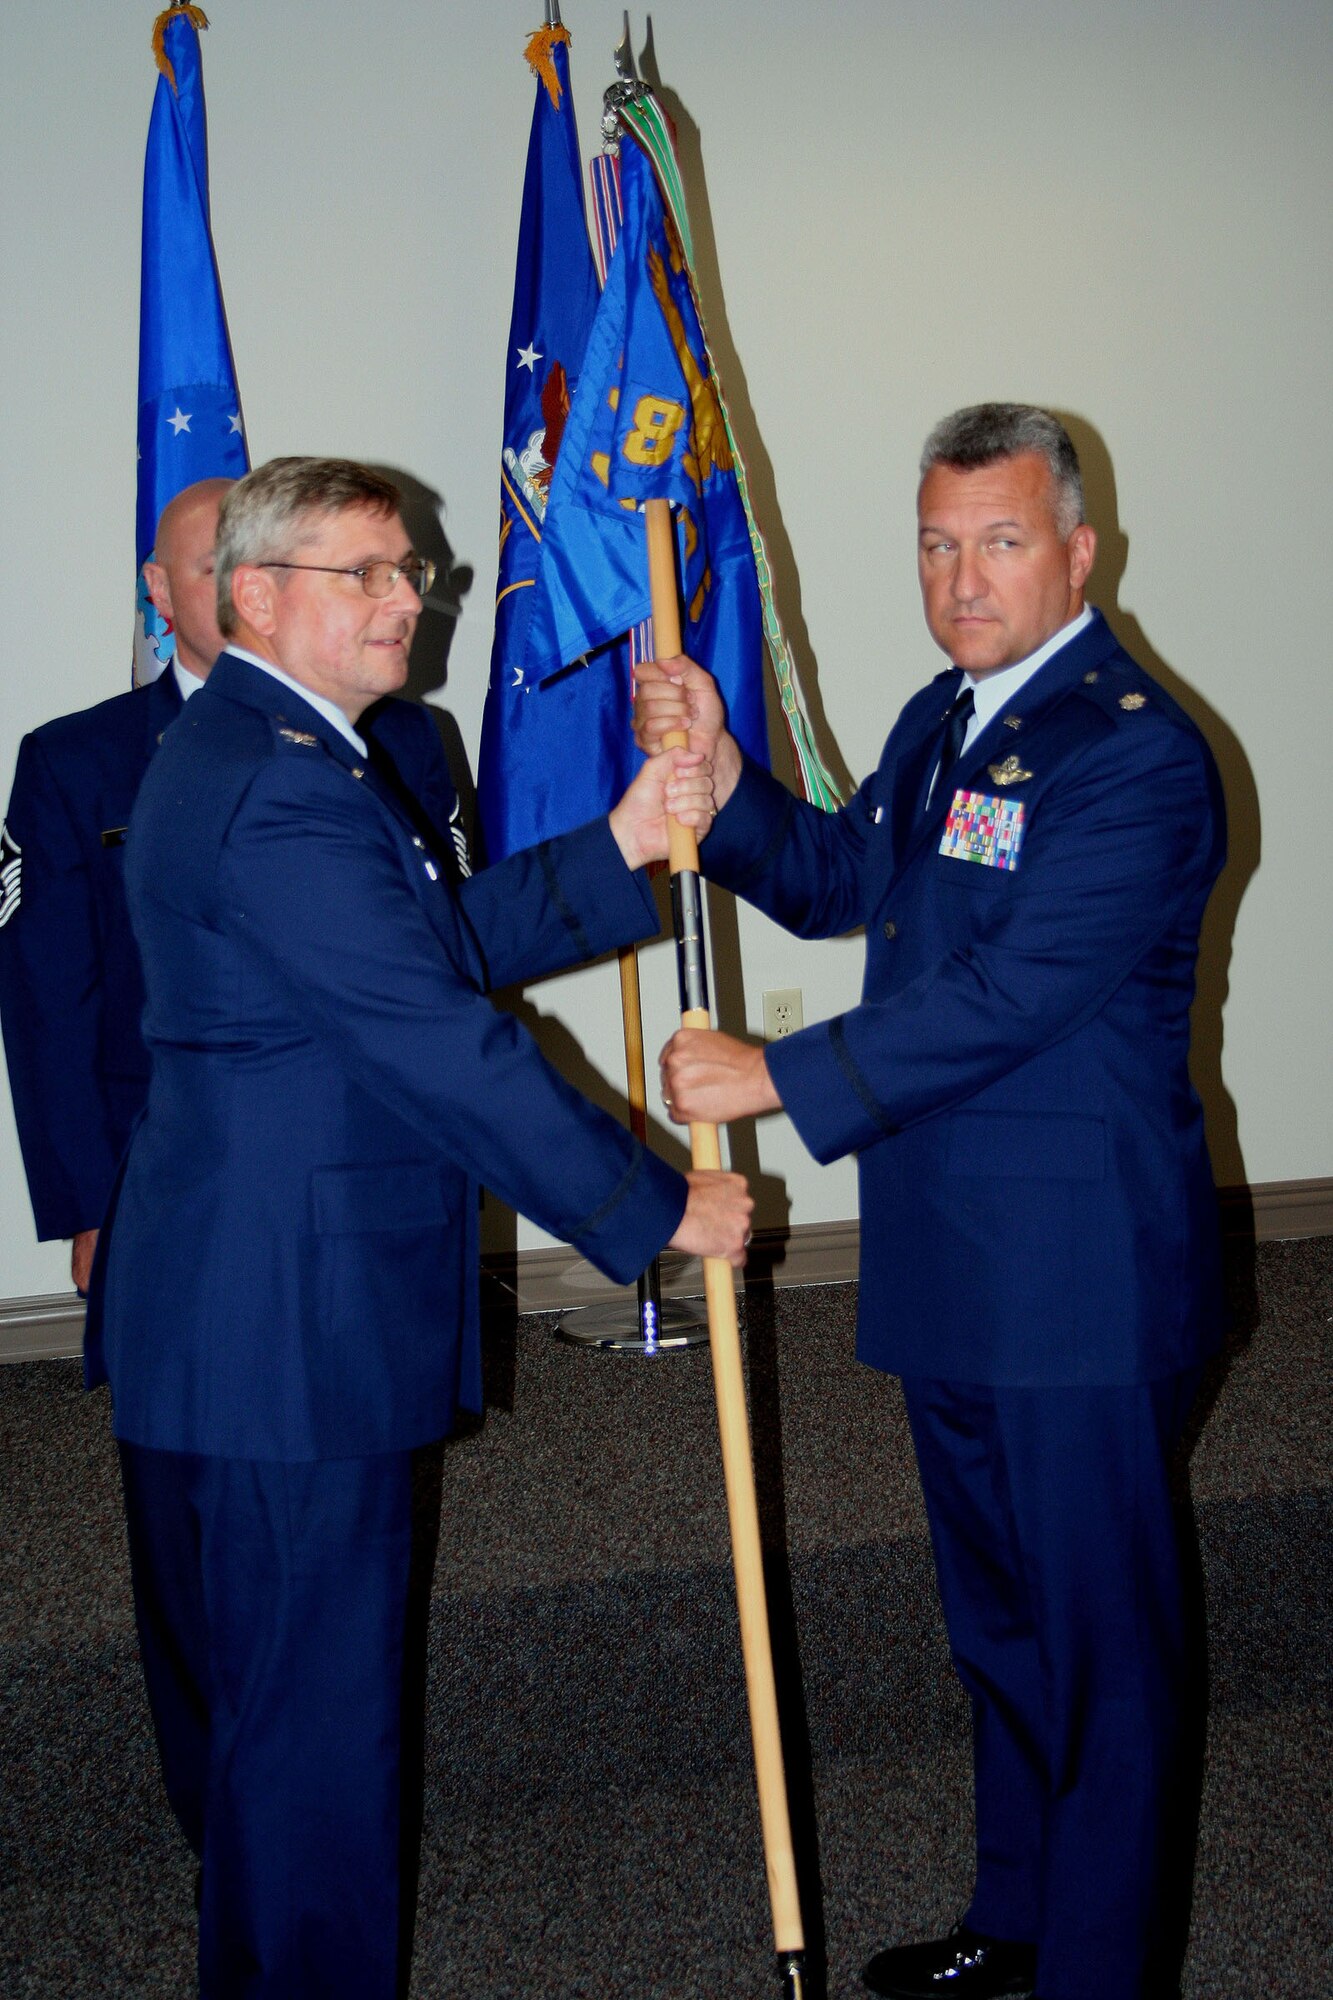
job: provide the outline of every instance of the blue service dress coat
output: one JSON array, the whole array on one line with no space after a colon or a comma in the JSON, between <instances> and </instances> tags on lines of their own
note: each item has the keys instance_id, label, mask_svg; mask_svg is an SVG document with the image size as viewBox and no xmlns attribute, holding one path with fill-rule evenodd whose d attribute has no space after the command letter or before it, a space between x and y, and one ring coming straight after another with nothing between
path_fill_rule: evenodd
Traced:
<instances>
[{"instance_id":1,"label":"blue service dress coat","mask_svg":"<svg viewBox=\"0 0 1333 2000\"><path fill-rule=\"evenodd\" d=\"M858 1354L869 1364L906 1375L1024 1386L1143 1382L1195 1365L1220 1339L1216 1208L1199 1103L1186 1068L1195 959L1203 907L1225 857L1224 808L1215 764L1194 722L1120 648L1100 614L1037 672L974 741L927 812L921 810L940 749L942 718L962 680L949 669L909 702L887 741L877 770L835 817L806 806L751 764L702 848L704 870L801 936L822 938L865 926L866 962L860 1005L770 1046L766 1059L787 1113L816 1159L858 1156L862 1219ZM945 831L954 796L971 794L979 817L1022 804L1023 829L1015 866L962 857Z\"/></svg>"},{"instance_id":2,"label":"blue service dress coat","mask_svg":"<svg viewBox=\"0 0 1333 2000\"><path fill-rule=\"evenodd\" d=\"M447 1433L458 1401L477 1407L476 1183L483 1183L624 1283L672 1236L685 1207L685 1181L555 1073L524 1029L484 998L485 990L572 964L658 929L646 882L626 870L604 820L457 884L373 767L310 706L260 669L225 653L160 748L141 787L126 849L129 905L145 968L152 1081L113 1205L89 1315L88 1368L111 1378L117 1436L134 1444L179 1452L293 1462L403 1451Z\"/></svg>"},{"instance_id":3,"label":"blue service dress coat","mask_svg":"<svg viewBox=\"0 0 1333 2000\"><path fill-rule=\"evenodd\" d=\"M85 1343L89 1378L109 1377L121 1459L140 1645L169 1799L201 1862L199 1969L203 2000L391 2000L402 1988L404 1721L424 1686L424 1625L407 1617L414 1531L412 1449L449 1431L457 1404L481 1405L476 1293L478 1181L568 1240L613 1278L631 1280L679 1225L687 1184L549 1068L525 1030L486 999L486 989L568 965L658 929L646 882L626 869L604 820L467 879L369 743L365 756L298 695L253 664L225 654L164 739L141 786L125 851L128 904L144 967L151 1087L117 1181L94 1267Z\"/></svg>"},{"instance_id":4,"label":"blue service dress coat","mask_svg":"<svg viewBox=\"0 0 1333 2000\"><path fill-rule=\"evenodd\" d=\"M15 1115L39 1240L68 1237L100 1225L121 1153L147 1090L148 1060L140 1029L144 982L124 900L123 869L126 831L138 789L163 733L182 710L175 675L169 670L152 684L47 723L22 739L5 827L6 847L18 871L0 934L0 1012Z\"/></svg>"},{"instance_id":5,"label":"blue service dress coat","mask_svg":"<svg viewBox=\"0 0 1333 2000\"><path fill-rule=\"evenodd\" d=\"M4 887L0 902L0 1011L14 1110L39 1240L66 1238L101 1225L120 1156L147 1095L149 1062L141 1027L144 998L142 969L126 906L123 876L127 825L149 762L183 704L170 667L155 682L40 726L20 746L4 833ZM367 715L365 734L385 751L442 841L461 841L457 799L432 718L415 704L389 699Z\"/></svg>"},{"instance_id":6,"label":"blue service dress coat","mask_svg":"<svg viewBox=\"0 0 1333 2000\"><path fill-rule=\"evenodd\" d=\"M860 1004L768 1048L767 1063L786 1110L817 1159L858 1155L861 1207L858 1355L902 1376L955 1666L972 1702L977 1870L967 1921L983 1934L1032 1945L1041 2000L1135 2000L1166 1967L1171 1801L1179 1797L1188 1647L1168 1466L1202 1361L1222 1333L1216 1211L1199 1103L1187 1072L1189 1022L1201 913L1224 857L1224 811L1215 765L1194 723L1123 651L1098 615L1041 666L976 738L926 805L959 673L947 671L906 705L873 776L834 818L803 805L749 764L702 851L705 871L805 937L866 928L866 967Z\"/></svg>"}]
</instances>

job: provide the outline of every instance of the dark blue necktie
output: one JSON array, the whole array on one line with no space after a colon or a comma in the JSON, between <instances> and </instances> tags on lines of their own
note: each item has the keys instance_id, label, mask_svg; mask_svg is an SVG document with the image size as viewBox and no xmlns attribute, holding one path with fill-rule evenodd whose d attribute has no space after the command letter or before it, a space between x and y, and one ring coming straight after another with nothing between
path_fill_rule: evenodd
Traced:
<instances>
[{"instance_id":1,"label":"dark blue necktie","mask_svg":"<svg viewBox=\"0 0 1333 2000\"><path fill-rule=\"evenodd\" d=\"M930 809L932 803L942 798L947 781L961 754L966 733L974 711L973 689L967 685L951 705L944 719L944 731L941 751L933 784L927 796L926 809Z\"/></svg>"}]
</instances>

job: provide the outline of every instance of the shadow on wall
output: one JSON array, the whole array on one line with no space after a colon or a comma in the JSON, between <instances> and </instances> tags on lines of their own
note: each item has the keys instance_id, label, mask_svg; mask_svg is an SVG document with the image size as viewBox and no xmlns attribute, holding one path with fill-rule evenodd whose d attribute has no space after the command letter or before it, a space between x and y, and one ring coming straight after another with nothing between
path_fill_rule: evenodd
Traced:
<instances>
[{"instance_id":1,"label":"shadow on wall","mask_svg":"<svg viewBox=\"0 0 1333 2000\"><path fill-rule=\"evenodd\" d=\"M764 535L779 613L797 663L814 737L824 762L846 797L858 782L844 760L829 727L820 692L819 669L803 613L800 574L778 501L774 471L752 408L745 371L731 336L703 161L700 131L676 93L660 81L650 18L647 41L639 63L640 74L650 84L675 127L677 152L695 250L695 268L706 330L746 472L755 515ZM788 738L771 673L765 677L770 752L775 773L792 783L795 774Z\"/></svg>"},{"instance_id":2,"label":"shadow on wall","mask_svg":"<svg viewBox=\"0 0 1333 2000\"><path fill-rule=\"evenodd\" d=\"M463 600L475 580L472 566L457 561L443 525L444 502L442 496L412 474L392 465L374 464L371 469L394 483L402 497L402 517L415 551L436 563L436 581L425 602L412 648L404 697L426 704L435 721L461 807L472 853L477 854L476 789L462 735L452 714L428 699L446 687L448 659Z\"/></svg>"},{"instance_id":3,"label":"shadow on wall","mask_svg":"<svg viewBox=\"0 0 1333 2000\"><path fill-rule=\"evenodd\" d=\"M1249 760L1232 729L1201 693L1157 652L1133 612L1122 609L1117 601L1128 558L1130 540L1120 525L1113 465L1103 438L1085 419L1057 411L1072 436L1082 463L1088 518L1098 535L1098 554L1089 592L1125 648L1177 699L1205 735L1219 767L1228 813L1228 861L1210 900L1202 929L1192 1030L1192 1075L1204 1105L1214 1177L1220 1187L1235 1187L1247 1181L1235 1105L1223 1079L1224 1010L1229 988L1229 970L1238 909L1261 859L1261 830L1258 794Z\"/></svg>"}]
</instances>

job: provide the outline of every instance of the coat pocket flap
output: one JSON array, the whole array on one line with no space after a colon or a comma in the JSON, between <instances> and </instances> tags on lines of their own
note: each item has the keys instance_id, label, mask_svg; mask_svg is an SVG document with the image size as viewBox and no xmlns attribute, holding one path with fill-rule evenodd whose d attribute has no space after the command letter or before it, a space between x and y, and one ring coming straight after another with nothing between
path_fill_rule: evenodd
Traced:
<instances>
[{"instance_id":1,"label":"coat pocket flap","mask_svg":"<svg viewBox=\"0 0 1333 2000\"><path fill-rule=\"evenodd\" d=\"M315 1169L310 1178L312 1225L317 1233L351 1233L386 1230L418 1230L442 1227L449 1217L443 1167L428 1163L387 1163L372 1165L331 1166Z\"/></svg>"}]
</instances>

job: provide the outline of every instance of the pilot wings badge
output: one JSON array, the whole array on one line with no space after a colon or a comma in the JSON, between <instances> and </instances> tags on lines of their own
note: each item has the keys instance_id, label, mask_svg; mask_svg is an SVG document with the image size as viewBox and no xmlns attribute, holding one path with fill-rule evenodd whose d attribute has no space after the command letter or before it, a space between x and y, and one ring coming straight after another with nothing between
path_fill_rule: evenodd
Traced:
<instances>
[{"instance_id":1,"label":"pilot wings badge","mask_svg":"<svg viewBox=\"0 0 1333 2000\"><path fill-rule=\"evenodd\" d=\"M1034 773L1022 766L1017 756L1012 754L1000 762L990 764L987 768L992 780L998 785L1003 787L1030 779Z\"/></svg>"}]
</instances>

